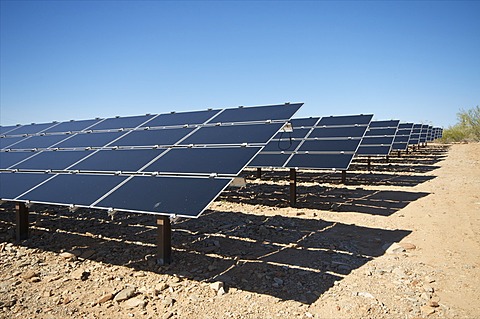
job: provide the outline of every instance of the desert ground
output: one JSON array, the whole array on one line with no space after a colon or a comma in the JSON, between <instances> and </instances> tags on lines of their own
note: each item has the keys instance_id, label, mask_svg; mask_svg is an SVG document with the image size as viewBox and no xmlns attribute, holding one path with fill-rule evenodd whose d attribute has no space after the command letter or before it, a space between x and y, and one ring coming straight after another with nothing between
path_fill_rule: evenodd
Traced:
<instances>
[{"instance_id":1,"label":"desert ground","mask_svg":"<svg viewBox=\"0 0 480 319\"><path fill-rule=\"evenodd\" d=\"M81 210L70 212L64 208L35 205L30 208L30 238L15 242L15 214L13 203L3 203L0 208L0 318L268 318L480 318L480 143L447 145L431 144L412 153L372 161L371 171L367 171L366 160L357 160L348 172L346 184L340 184L340 172L299 171L297 206L289 207L288 171L265 171L261 179L256 178L254 170L246 170L247 187L226 189L199 219L179 219L172 226L173 262L167 266L157 266L155 255L156 233L155 216L118 213L112 217L101 211Z\"/></svg>"}]
</instances>

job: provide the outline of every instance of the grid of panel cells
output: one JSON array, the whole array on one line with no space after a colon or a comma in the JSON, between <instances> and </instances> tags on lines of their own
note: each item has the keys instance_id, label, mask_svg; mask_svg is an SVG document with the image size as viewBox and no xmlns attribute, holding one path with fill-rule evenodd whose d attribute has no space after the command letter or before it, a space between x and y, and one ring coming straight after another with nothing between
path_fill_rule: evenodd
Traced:
<instances>
[{"instance_id":1,"label":"grid of panel cells","mask_svg":"<svg viewBox=\"0 0 480 319\"><path fill-rule=\"evenodd\" d=\"M248 166L252 167L279 168L331 169L340 170L347 170L370 123L373 115L362 115L335 116L311 118L292 119L291 124L293 128L293 132L279 132L255 158Z\"/></svg>"},{"instance_id":2,"label":"grid of panel cells","mask_svg":"<svg viewBox=\"0 0 480 319\"><path fill-rule=\"evenodd\" d=\"M398 129L393 142L391 151L403 151L407 150L409 143L410 138L414 124L412 123L400 123L398 127Z\"/></svg>"},{"instance_id":3,"label":"grid of panel cells","mask_svg":"<svg viewBox=\"0 0 480 319\"><path fill-rule=\"evenodd\" d=\"M5 200L62 205L192 217L197 217L285 124L302 104L287 104L252 107L244 107L187 112L113 118L1 127L0 146L0 199Z\"/></svg>"},{"instance_id":4,"label":"grid of panel cells","mask_svg":"<svg viewBox=\"0 0 480 319\"><path fill-rule=\"evenodd\" d=\"M387 120L385 121L372 121L370 124L357 152L357 156L387 156L390 152L392 148L392 144L396 135L398 128L399 124L399 120Z\"/></svg>"}]
</instances>

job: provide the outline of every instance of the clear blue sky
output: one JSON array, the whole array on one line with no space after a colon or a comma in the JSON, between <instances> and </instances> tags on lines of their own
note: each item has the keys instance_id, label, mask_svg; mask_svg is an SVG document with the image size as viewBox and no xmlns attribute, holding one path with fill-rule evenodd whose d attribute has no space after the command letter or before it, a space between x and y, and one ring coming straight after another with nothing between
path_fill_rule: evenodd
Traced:
<instances>
[{"instance_id":1,"label":"clear blue sky","mask_svg":"<svg viewBox=\"0 0 480 319\"><path fill-rule=\"evenodd\" d=\"M480 1L331 2L285 2L119 1L1 1L0 50L0 124L5 125L20 123L60 121L64 120L189 110L282 103L286 101L306 103L296 117L373 113L376 119L399 119L403 121L426 122L445 127L456 122L456 114L460 108L470 108L480 104Z\"/></svg>"}]
</instances>

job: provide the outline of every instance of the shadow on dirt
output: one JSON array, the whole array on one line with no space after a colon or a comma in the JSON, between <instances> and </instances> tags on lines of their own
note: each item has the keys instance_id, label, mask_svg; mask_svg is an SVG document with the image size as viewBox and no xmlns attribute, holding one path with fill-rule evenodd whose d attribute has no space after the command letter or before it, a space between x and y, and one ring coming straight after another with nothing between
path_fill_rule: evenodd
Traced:
<instances>
[{"instance_id":1,"label":"shadow on dirt","mask_svg":"<svg viewBox=\"0 0 480 319\"><path fill-rule=\"evenodd\" d=\"M297 185L297 193L296 208L303 208L324 210L340 212L355 212L376 215L388 216L407 206L410 203L428 195L430 193L420 192L369 190L360 188L354 189L335 187L311 186ZM242 203L278 207L286 207L290 206L289 185L265 184L249 184L241 189L228 189L222 193L219 199L229 202Z\"/></svg>"},{"instance_id":2,"label":"shadow on dirt","mask_svg":"<svg viewBox=\"0 0 480 319\"><path fill-rule=\"evenodd\" d=\"M126 266L138 270L169 274L206 282L220 280L224 281L228 287L274 296L283 300L293 300L310 304L342 278L374 258L383 254L387 244L399 241L411 231L377 229L313 219L308 219L279 216L262 216L242 213L207 211L200 219L185 219L172 225L173 262L170 266L158 267L155 261L157 231L154 216L129 214L118 214L113 221L104 211L80 210L73 212L38 205L31 208L30 218L31 228L31 237L18 244L32 248L52 252L75 251L82 258L99 261L110 264ZM4 204L5 211L0 212L1 243L14 231L14 206Z\"/></svg>"}]
</instances>

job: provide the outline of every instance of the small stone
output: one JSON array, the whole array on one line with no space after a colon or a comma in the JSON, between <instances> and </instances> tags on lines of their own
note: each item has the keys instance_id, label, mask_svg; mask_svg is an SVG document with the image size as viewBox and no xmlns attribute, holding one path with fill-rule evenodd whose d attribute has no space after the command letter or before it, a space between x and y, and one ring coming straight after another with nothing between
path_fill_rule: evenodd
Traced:
<instances>
[{"instance_id":1,"label":"small stone","mask_svg":"<svg viewBox=\"0 0 480 319\"><path fill-rule=\"evenodd\" d=\"M224 288L224 283L220 281L216 281L218 282L215 282L211 284L210 283L210 288L214 290L214 291L218 293L218 290L219 292L220 288Z\"/></svg>"},{"instance_id":2,"label":"small stone","mask_svg":"<svg viewBox=\"0 0 480 319\"><path fill-rule=\"evenodd\" d=\"M435 313L435 309L427 305L425 305L420 308L422 315L427 316L431 315L431 314Z\"/></svg>"},{"instance_id":3,"label":"small stone","mask_svg":"<svg viewBox=\"0 0 480 319\"><path fill-rule=\"evenodd\" d=\"M76 258L75 254L68 252L63 252L62 254L61 252L59 256L66 260L75 260Z\"/></svg>"},{"instance_id":4,"label":"small stone","mask_svg":"<svg viewBox=\"0 0 480 319\"><path fill-rule=\"evenodd\" d=\"M119 302L126 300L134 296L136 288L131 286L124 289L114 296L114 301Z\"/></svg>"},{"instance_id":5,"label":"small stone","mask_svg":"<svg viewBox=\"0 0 480 319\"><path fill-rule=\"evenodd\" d=\"M313 314L312 314L308 312L306 312L305 315L307 318L313 318Z\"/></svg>"},{"instance_id":6,"label":"small stone","mask_svg":"<svg viewBox=\"0 0 480 319\"><path fill-rule=\"evenodd\" d=\"M97 300L98 305L99 304L102 304L113 299L114 298L114 294L110 293L108 293L104 295Z\"/></svg>"},{"instance_id":7,"label":"small stone","mask_svg":"<svg viewBox=\"0 0 480 319\"><path fill-rule=\"evenodd\" d=\"M366 298L370 298L374 299L374 296L371 294L367 292L358 292L358 294L356 295L361 296Z\"/></svg>"},{"instance_id":8,"label":"small stone","mask_svg":"<svg viewBox=\"0 0 480 319\"><path fill-rule=\"evenodd\" d=\"M146 304L147 303L143 300L138 298L132 298L125 301L124 306L128 309L130 309L138 307L144 308Z\"/></svg>"},{"instance_id":9,"label":"small stone","mask_svg":"<svg viewBox=\"0 0 480 319\"><path fill-rule=\"evenodd\" d=\"M87 280L90 275L90 272L86 271L82 269L77 269L71 273L71 277L76 280L80 280L84 281Z\"/></svg>"},{"instance_id":10,"label":"small stone","mask_svg":"<svg viewBox=\"0 0 480 319\"><path fill-rule=\"evenodd\" d=\"M38 277L39 274L37 272L33 271L28 271L22 275L22 278L26 280L28 280L34 277Z\"/></svg>"},{"instance_id":11,"label":"small stone","mask_svg":"<svg viewBox=\"0 0 480 319\"><path fill-rule=\"evenodd\" d=\"M425 291L426 292L432 293L434 292L434 288L428 285L424 285L423 288Z\"/></svg>"},{"instance_id":12,"label":"small stone","mask_svg":"<svg viewBox=\"0 0 480 319\"><path fill-rule=\"evenodd\" d=\"M168 306L173 306L173 305L176 301L176 300L170 297L167 297L167 299L166 297L164 301L163 299L163 303Z\"/></svg>"},{"instance_id":13,"label":"small stone","mask_svg":"<svg viewBox=\"0 0 480 319\"><path fill-rule=\"evenodd\" d=\"M36 277L32 277L30 280L30 282L35 283L39 282L42 280L40 278L35 276Z\"/></svg>"},{"instance_id":14,"label":"small stone","mask_svg":"<svg viewBox=\"0 0 480 319\"><path fill-rule=\"evenodd\" d=\"M405 250L401 245L397 243L393 243L386 249L386 253L391 254L393 254L405 252ZM386 244L384 247L385 248Z\"/></svg>"},{"instance_id":15,"label":"small stone","mask_svg":"<svg viewBox=\"0 0 480 319\"><path fill-rule=\"evenodd\" d=\"M157 294L162 291L166 290L169 286L165 283L160 283L156 285L155 286L155 290L157 291L156 295Z\"/></svg>"},{"instance_id":16,"label":"small stone","mask_svg":"<svg viewBox=\"0 0 480 319\"><path fill-rule=\"evenodd\" d=\"M439 307L439 303L436 301L431 300L428 304L429 306L434 308Z\"/></svg>"},{"instance_id":17,"label":"small stone","mask_svg":"<svg viewBox=\"0 0 480 319\"><path fill-rule=\"evenodd\" d=\"M221 287L217 292L217 296L221 296L225 294L226 294L226 290L225 292L224 287Z\"/></svg>"},{"instance_id":18,"label":"small stone","mask_svg":"<svg viewBox=\"0 0 480 319\"><path fill-rule=\"evenodd\" d=\"M414 250L416 249L416 245L415 245L411 243L400 243L398 244L406 250Z\"/></svg>"}]
</instances>

